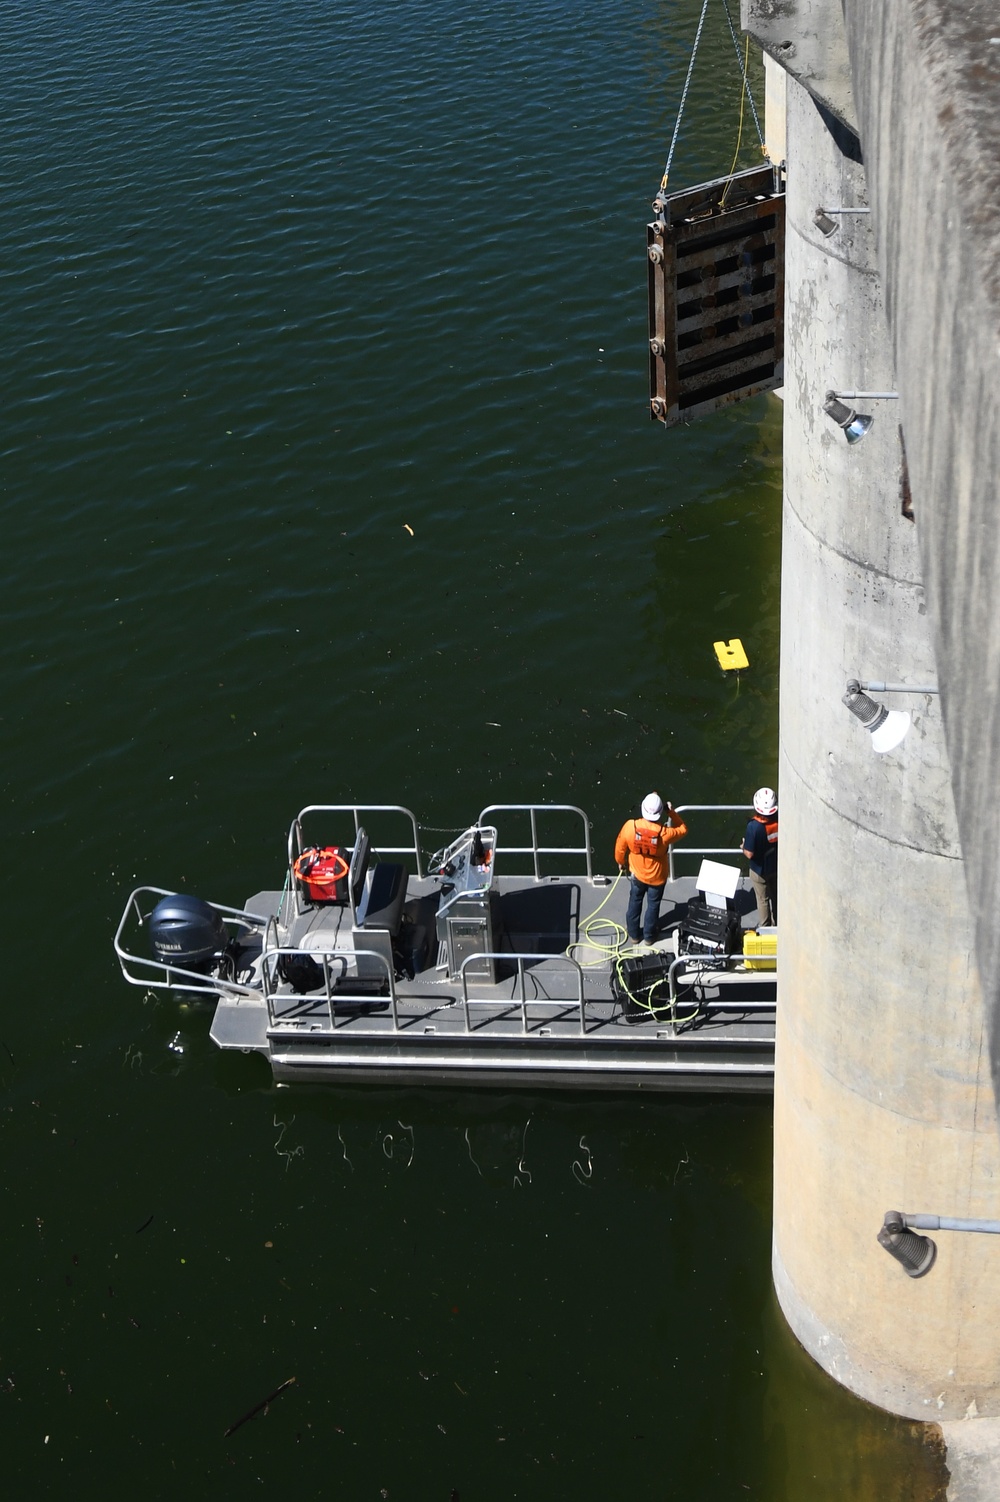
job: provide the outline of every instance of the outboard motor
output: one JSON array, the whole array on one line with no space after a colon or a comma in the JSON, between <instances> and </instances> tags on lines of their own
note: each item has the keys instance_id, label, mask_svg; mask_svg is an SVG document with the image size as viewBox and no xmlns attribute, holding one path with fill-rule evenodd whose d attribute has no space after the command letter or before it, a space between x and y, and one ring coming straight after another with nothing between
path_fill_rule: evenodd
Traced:
<instances>
[{"instance_id":1,"label":"outboard motor","mask_svg":"<svg viewBox=\"0 0 1000 1502\"><path fill-rule=\"evenodd\" d=\"M210 904L194 896L178 894L161 899L147 920L154 957L159 961L189 970L205 970L226 948L228 936L222 917Z\"/></svg>"}]
</instances>

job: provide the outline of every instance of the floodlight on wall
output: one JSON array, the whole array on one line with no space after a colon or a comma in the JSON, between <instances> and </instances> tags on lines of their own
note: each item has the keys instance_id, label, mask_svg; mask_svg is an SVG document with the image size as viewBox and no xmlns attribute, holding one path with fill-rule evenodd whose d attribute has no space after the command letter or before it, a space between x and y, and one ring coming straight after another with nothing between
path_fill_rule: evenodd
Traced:
<instances>
[{"instance_id":1,"label":"floodlight on wall","mask_svg":"<svg viewBox=\"0 0 1000 1502\"><path fill-rule=\"evenodd\" d=\"M866 215L870 213L870 208L822 207L817 207L814 213L813 222L825 237L831 236L839 227L836 216L853 215Z\"/></svg>"},{"instance_id":2,"label":"floodlight on wall","mask_svg":"<svg viewBox=\"0 0 1000 1502\"><path fill-rule=\"evenodd\" d=\"M1000 1235L1000 1221L982 1219L941 1216L923 1213L909 1213L889 1211L884 1214L883 1225L877 1236L878 1243L899 1262L910 1277L917 1278L927 1273L934 1264L937 1248L932 1238L916 1234L922 1230L951 1231Z\"/></svg>"},{"instance_id":3,"label":"floodlight on wall","mask_svg":"<svg viewBox=\"0 0 1000 1502\"><path fill-rule=\"evenodd\" d=\"M828 393L823 409L843 430L848 444L852 445L861 441L871 427L874 420L872 416L857 412L836 398L832 393Z\"/></svg>"},{"instance_id":4,"label":"floodlight on wall","mask_svg":"<svg viewBox=\"0 0 1000 1502\"><path fill-rule=\"evenodd\" d=\"M861 722L872 736L872 749L880 755L897 748L907 734L911 724L911 715L907 712L886 710L885 706L872 699L863 691L859 680L851 680L847 684L847 690L841 701Z\"/></svg>"},{"instance_id":5,"label":"floodlight on wall","mask_svg":"<svg viewBox=\"0 0 1000 1502\"><path fill-rule=\"evenodd\" d=\"M906 1219L901 1212L890 1211L885 1213L883 1225L877 1235L878 1243L897 1260L912 1279L924 1276L932 1267L936 1257L936 1244L928 1237L922 1236L908 1228Z\"/></svg>"},{"instance_id":6,"label":"floodlight on wall","mask_svg":"<svg viewBox=\"0 0 1000 1502\"><path fill-rule=\"evenodd\" d=\"M898 399L898 392L864 392L827 390L823 409L844 432L847 442L852 445L861 441L873 425L875 419L870 415L859 412L844 403L860 399L877 400Z\"/></svg>"}]
</instances>

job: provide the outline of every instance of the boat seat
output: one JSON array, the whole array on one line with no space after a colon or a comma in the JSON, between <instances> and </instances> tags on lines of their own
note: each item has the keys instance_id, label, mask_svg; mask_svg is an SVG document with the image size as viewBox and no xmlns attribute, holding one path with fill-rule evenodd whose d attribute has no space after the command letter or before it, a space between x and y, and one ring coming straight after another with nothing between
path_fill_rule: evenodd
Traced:
<instances>
[{"instance_id":1,"label":"boat seat","mask_svg":"<svg viewBox=\"0 0 1000 1502\"><path fill-rule=\"evenodd\" d=\"M371 868L370 877L357 909L357 927L361 929L387 929L393 936L398 933L407 892L408 874L404 866L390 863L377 863Z\"/></svg>"}]
</instances>

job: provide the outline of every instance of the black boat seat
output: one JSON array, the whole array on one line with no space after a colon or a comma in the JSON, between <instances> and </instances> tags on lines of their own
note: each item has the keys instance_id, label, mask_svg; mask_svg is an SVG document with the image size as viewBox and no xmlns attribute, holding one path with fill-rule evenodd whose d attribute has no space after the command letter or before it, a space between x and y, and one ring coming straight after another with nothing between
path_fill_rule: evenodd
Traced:
<instances>
[{"instance_id":1,"label":"black boat seat","mask_svg":"<svg viewBox=\"0 0 1000 1502\"><path fill-rule=\"evenodd\" d=\"M357 927L367 929L384 929L394 936L398 933L407 892L408 874L404 866L390 863L378 863L371 867L370 878L357 909Z\"/></svg>"}]
</instances>

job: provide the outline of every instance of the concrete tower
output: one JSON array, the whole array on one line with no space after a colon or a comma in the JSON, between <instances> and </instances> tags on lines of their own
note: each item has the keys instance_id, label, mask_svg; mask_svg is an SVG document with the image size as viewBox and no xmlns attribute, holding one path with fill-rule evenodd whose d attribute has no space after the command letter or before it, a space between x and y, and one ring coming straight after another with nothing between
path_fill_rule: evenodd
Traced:
<instances>
[{"instance_id":1,"label":"concrete tower","mask_svg":"<svg viewBox=\"0 0 1000 1502\"><path fill-rule=\"evenodd\" d=\"M965 886L938 696L878 696L913 715L912 729L896 752L876 756L868 733L840 702L849 678L933 685L936 671L924 595L915 521L902 514L901 402L857 403L876 417L864 440L850 447L822 407L827 389L893 391L896 384L869 215L833 216L839 227L827 238L814 223L816 208L867 206L865 171L852 137L798 83L787 80L786 360L780 747L781 873L781 962L775 1116L774 1280L783 1309L800 1340L823 1367L858 1394L898 1413L929 1420L1000 1411L1000 1239L942 1234L937 1263L926 1279L912 1280L875 1242L884 1211L891 1208L960 1216L996 1216L1000 1156Z\"/></svg>"}]
</instances>

